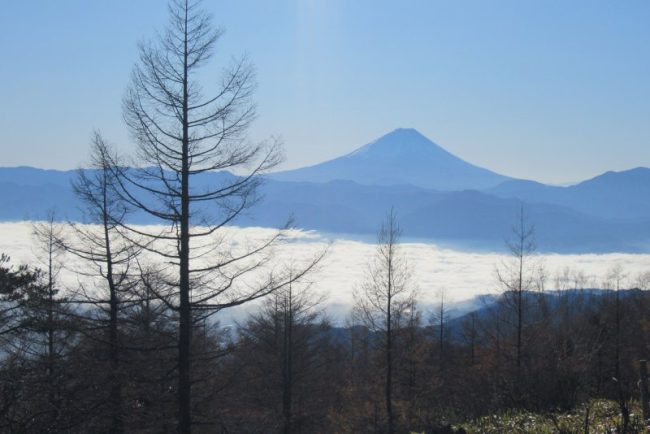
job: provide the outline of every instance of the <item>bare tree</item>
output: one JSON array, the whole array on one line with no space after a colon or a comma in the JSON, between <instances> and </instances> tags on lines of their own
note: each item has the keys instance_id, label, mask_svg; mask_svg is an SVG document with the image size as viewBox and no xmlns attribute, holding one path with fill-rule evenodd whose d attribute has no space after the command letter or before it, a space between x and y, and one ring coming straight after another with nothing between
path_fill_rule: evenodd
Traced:
<instances>
[{"instance_id":1,"label":"bare tree","mask_svg":"<svg viewBox=\"0 0 650 434\"><path fill-rule=\"evenodd\" d=\"M476 359L476 346L479 335L479 328L476 311L472 311L464 318L461 327L461 338L468 347L469 353L470 366L474 366Z\"/></svg>"},{"instance_id":2,"label":"bare tree","mask_svg":"<svg viewBox=\"0 0 650 434\"><path fill-rule=\"evenodd\" d=\"M43 311L46 316L45 321L46 347L45 351L47 362L47 369L48 377L53 376L53 369L56 357L55 347L56 345L56 331L54 318L57 314L57 295L60 291L57 287L57 280L62 268L62 264L61 255L65 252L57 245L57 239L61 236L62 230L59 224L55 223L55 213L52 211L48 213L47 221L33 224L33 234L39 243L42 252L41 261L45 266L46 279L44 303L39 310Z\"/></svg>"},{"instance_id":3,"label":"bare tree","mask_svg":"<svg viewBox=\"0 0 650 434\"><path fill-rule=\"evenodd\" d=\"M139 250L121 236L117 228L125 219L129 211L116 191L117 182L114 176L116 171L113 166L118 160L114 153L98 132L93 135L89 169L80 169L73 183L73 190L84 206L85 225L68 221L68 232L55 239L55 243L61 248L82 260L83 267L70 267L77 275L93 282L91 289L86 287L89 282L81 283L79 293L74 301L84 306L84 311L88 311L87 307L97 307L100 314L99 318L85 317L86 322L100 323L100 327L106 329L107 334L99 338L108 348L109 368L110 372L107 379L109 392L108 404L111 422L110 432L116 433L123 432L123 417L122 376L120 372L120 362L122 349L119 340L119 316L126 298L130 298L132 284L129 280L129 269ZM99 277L99 282L92 280ZM98 328L93 323L92 328Z\"/></svg>"},{"instance_id":4,"label":"bare tree","mask_svg":"<svg viewBox=\"0 0 650 434\"><path fill-rule=\"evenodd\" d=\"M332 349L329 336L331 328L322 311L321 305L323 298L312 293L308 288L291 284L267 298L257 313L253 314L241 330L241 338L237 345L235 356L242 372L237 374L237 382L251 388L246 379L254 386L250 391L241 394L246 397L245 406L250 407L256 402L260 404L258 413L265 416L258 422L267 427L269 432L273 426L280 432L288 433L322 429L323 415L327 409L324 398L334 386L331 377L326 376L327 360L325 353Z\"/></svg>"},{"instance_id":5,"label":"bare tree","mask_svg":"<svg viewBox=\"0 0 650 434\"><path fill-rule=\"evenodd\" d=\"M650 288L650 271L646 271L638 274L635 284L638 289L645 290L649 290Z\"/></svg>"},{"instance_id":6,"label":"bare tree","mask_svg":"<svg viewBox=\"0 0 650 434\"><path fill-rule=\"evenodd\" d=\"M622 340L624 333L622 332L623 312L621 293L626 282L627 276L623 267L620 263L617 263L607 271L606 279L603 286L608 289L614 292L614 328L613 332L614 344L614 367L613 378L616 388L616 398L621 415L621 432L626 433L630 422L629 396L625 393L623 384L625 379L622 370L621 354L622 352Z\"/></svg>"},{"instance_id":7,"label":"bare tree","mask_svg":"<svg viewBox=\"0 0 650 434\"><path fill-rule=\"evenodd\" d=\"M203 10L197 0L171 0L169 7L170 24L155 42L140 44L140 56L123 103L125 121L138 145L137 168L129 169L119 167L116 171L120 196L129 204L166 226L160 230L121 224L122 233L136 245L154 254L166 264L168 285L173 291L173 297L165 297L170 307L178 313L178 390L179 432L190 433L192 424L191 342L193 325L220 310L262 297L305 275L313 261L291 277L287 271L271 267L270 248L283 237L281 231L261 241L234 250L221 229L232 222L258 199L256 190L261 181L260 175L278 164L281 159L280 147L276 141L253 144L246 139L246 130L255 116L255 105L250 101L255 87L253 69L245 59L234 60L215 84L216 90L206 97L197 81L200 68L207 65L222 31L213 27L210 15ZM266 278L251 275L262 268L267 268Z\"/></svg>"},{"instance_id":8,"label":"bare tree","mask_svg":"<svg viewBox=\"0 0 650 434\"><path fill-rule=\"evenodd\" d=\"M620 380L621 372L620 373L621 321L621 295L622 286L626 278L626 275L621 264L617 262L607 273L604 287L610 289L614 292L614 359L614 375L617 380Z\"/></svg>"},{"instance_id":9,"label":"bare tree","mask_svg":"<svg viewBox=\"0 0 650 434\"><path fill-rule=\"evenodd\" d=\"M516 345L516 364L517 370L521 369L523 353L523 337L526 303L526 292L532 290L536 281L535 264L531 258L536 250L535 233L535 227L528 220L523 202L520 205L516 222L512 228L512 236L506 243L512 259L497 269L498 280L506 288L506 300L515 313Z\"/></svg>"},{"instance_id":10,"label":"bare tree","mask_svg":"<svg viewBox=\"0 0 650 434\"><path fill-rule=\"evenodd\" d=\"M380 335L385 364L385 401L388 429L390 433L395 432L395 419L393 407L393 373L394 357L393 350L396 331L400 329L410 317L411 310L415 305L415 292L409 285L409 275L406 262L400 250L399 241L401 232L395 211L391 209L387 215L378 234L378 242L376 255L374 261L369 265L367 280L355 293L355 305L353 313L360 323L365 325L374 333Z\"/></svg>"},{"instance_id":11,"label":"bare tree","mask_svg":"<svg viewBox=\"0 0 650 434\"><path fill-rule=\"evenodd\" d=\"M449 309L446 303L446 290L440 289L437 293L437 302L434 310L429 320L429 322L437 333L438 349L438 367L440 371L444 371L445 353L444 355L446 335L446 326L448 321Z\"/></svg>"},{"instance_id":12,"label":"bare tree","mask_svg":"<svg viewBox=\"0 0 650 434\"><path fill-rule=\"evenodd\" d=\"M65 417L66 411L65 392L70 384L66 384L64 360L74 343L74 328L71 324L71 314L66 296L59 278L63 265L65 251L56 243L63 231L62 225L56 222L55 212L48 212L47 220L33 224L33 233L39 248L37 259L43 265L42 280L40 284L27 287L28 292L23 295L22 309L23 313L21 336L22 350L26 357L37 361L36 366L43 362L45 377L35 376L33 387L42 387L43 393L29 398L36 402L40 399L44 399L45 410L33 419L39 421L35 425L43 424L37 430L46 428L50 431L56 431L66 424Z\"/></svg>"}]
</instances>

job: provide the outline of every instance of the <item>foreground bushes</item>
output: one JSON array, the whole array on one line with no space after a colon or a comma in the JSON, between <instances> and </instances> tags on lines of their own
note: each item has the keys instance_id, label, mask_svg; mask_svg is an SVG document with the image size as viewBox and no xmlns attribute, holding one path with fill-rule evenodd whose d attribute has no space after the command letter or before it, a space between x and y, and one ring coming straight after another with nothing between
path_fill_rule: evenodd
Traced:
<instances>
[{"instance_id":1,"label":"foreground bushes","mask_svg":"<svg viewBox=\"0 0 650 434\"><path fill-rule=\"evenodd\" d=\"M483 417L469 423L461 424L456 429L462 429L469 434L500 434L504 433L527 434L572 434L576 433L603 434L623 433L623 423L618 404L612 401L604 400L592 400L571 412L548 413L544 414L522 411L505 412ZM630 423L627 429L627 433L647 433L647 427L644 428L639 406L637 402L630 402Z\"/></svg>"}]
</instances>

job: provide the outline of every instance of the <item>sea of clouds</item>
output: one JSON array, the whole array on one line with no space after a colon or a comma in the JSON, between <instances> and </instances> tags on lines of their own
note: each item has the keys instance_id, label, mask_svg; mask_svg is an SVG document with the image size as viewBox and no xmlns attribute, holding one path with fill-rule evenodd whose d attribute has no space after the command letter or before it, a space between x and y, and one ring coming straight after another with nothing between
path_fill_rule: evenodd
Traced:
<instances>
[{"instance_id":1,"label":"sea of clouds","mask_svg":"<svg viewBox=\"0 0 650 434\"><path fill-rule=\"evenodd\" d=\"M504 269L510 259L504 252L473 252L457 250L425 242L405 242L399 246L411 272L410 285L417 290L418 300L425 311L436 304L444 291L446 303L457 306L458 313L477 303L477 295L496 294L504 290L497 277L497 268ZM299 266L326 250L326 254L314 272L310 274L300 286L324 297L324 307L335 323L343 323L354 301L353 292L367 279L368 265L374 258L377 247L374 243L349 239L339 236L308 231L291 230L273 252L274 267ZM621 267L628 287L637 286L641 275L650 272L650 254L611 253L607 254L537 254L532 261L537 269L543 267L546 278L545 288L552 291L557 285L557 276L581 275L582 282L589 287L601 287L614 267ZM0 252L11 256L13 264L25 263L39 265L42 255L32 233L33 227L31 222L0 223ZM227 227L219 239L227 249L236 249L265 240L274 234L274 229ZM234 317L241 317L242 312L254 309L255 305L233 311ZM75 285L75 279L70 276L61 276L70 285ZM63 258L69 262L73 258Z\"/></svg>"}]
</instances>

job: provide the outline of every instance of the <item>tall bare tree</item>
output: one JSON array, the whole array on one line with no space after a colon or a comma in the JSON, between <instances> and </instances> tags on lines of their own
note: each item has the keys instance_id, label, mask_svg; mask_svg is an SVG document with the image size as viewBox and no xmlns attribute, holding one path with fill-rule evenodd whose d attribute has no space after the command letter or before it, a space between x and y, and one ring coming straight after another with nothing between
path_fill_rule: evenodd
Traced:
<instances>
[{"instance_id":1,"label":"tall bare tree","mask_svg":"<svg viewBox=\"0 0 650 434\"><path fill-rule=\"evenodd\" d=\"M384 359L385 376L384 389L388 431L391 433L395 432L395 417L393 407L393 392L394 342L396 331L403 327L405 322L410 316L411 311L414 307L415 292L409 284L409 276L406 262L400 250L399 242L401 233L395 210L391 209L388 213L378 234L378 242L376 255L374 261L369 265L367 280L355 293L355 305L353 313L360 323L366 325L372 332L382 336L381 340Z\"/></svg>"},{"instance_id":2,"label":"tall bare tree","mask_svg":"<svg viewBox=\"0 0 650 434\"><path fill-rule=\"evenodd\" d=\"M274 431L288 433L318 430L323 430L323 415L327 410L325 397L334 387L331 377L327 375L328 362L325 354L333 349L330 340L331 327L325 318L321 306L322 298L310 292L308 288L289 285L265 300L261 307L240 330L241 337L234 355L241 370L236 381L251 392L244 393L249 406L254 402L259 403L259 411L254 412L265 416L258 422L264 422L269 432Z\"/></svg>"},{"instance_id":3,"label":"tall bare tree","mask_svg":"<svg viewBox=\"0 0 650 434\"><path fill-rule=\"evenodd\" d=\"M100 323L100 327L106 330L106 336L100 336L101 341L108 347L109 373L107 379L109 392L108 403L111 422L109 432L118 433L123 432L123 417L122 378L120 371L120 362L122 350L119 340L119 316L126 298L132 298L130 288L132 284L129 280L129 270L139 250L121 236L116 227L125 220L129 210L116 191L117 182L115 178L116 169L112 167L118 160L111 148L97 132L93 136L89 168L79 170L73 184L73 190L83 205L85 224L69 222L67 232L54 240L58 246L81 260L83 265L79 267L70 267L77 275L85 278L74 301L84 306L84 311L88 311L90 306L98 308L99 317L86 316L86 322ZM92 286L88 288L88 281L92 281ZM90 326L94 329L98 326L94 324Z\"/></svg>"},{"instance_id":4,"label":"tall bare tree","mask_svg":"<svg viewBox=\"0 0 650 434\"><path fill-rule=\"evenodd\" d=\"M41 305L39 309L45 316L44 320L46 339L45 351L47 363L47 371L48 377L52 377L56 358L56 336L55 317L58 313L57 304L57 295L59 291L57 279L62 268L62 262L61 257L64 252L57 244L57 240L60 236L62 232L61 226L55 222L55 215L53 211L49 213L46 221L33 224L33 233L39 244L41 249L41 262L45 265L46 279L46 283L44 286L44 296L41 301ZM37 299L40 297L32 297Z\"/></svg>"},{"instance_id":5,"label":"tall bare tree","mask_svg":"<svg viewBox=\"0 0 650 434\"><path fill-rule=\"evenodd\" d=\"M33 234L39 246L37 257L38 261L43 266L42 283L28 288L28 293L23 295L23 327L21 339L24 353L28 356L43 362L45 376L34 380L44 392L40 398L44 398L46 410L35 419L42 419L35 425L44 424L36 430L41 430L46 425L48 431L56 431L66 424L65 417L66 411L66 391L70 383L66 384L64 360L74 342L74 329L71 325L71 316L66 295L60 277L63 266L65 251L56 243L63 231L62 225L56 222L55 212L48 212L47 220L34 223ZM34 396L36 402L40 396Z\"/></svg>"},{"instance_id":6,"label":"tall bare tree","mask_svg":"<svg viewBox=\"0 0 650 434\"><path fill-rule=\"evenodd\" d=\"M529 222L523 201L519 208L516 222L512 227L512 235L506 244L512 259L497 269L497 275L500 282L506 289L506 299L515 314L516 344L516 353L515 357L517 370L521 369L523 353L523 334L525 318L526 300L526 293L534 288L535 277L535 265L532 260L532 256L536 250L535 233L535 227Z\"/></svg>"},{"instance_id":7,"label":"tall bare tree","mask_svg":"<svg viewBox=\"0 0 650 434\"><path fill-rule=\"evenodd\" d=\"M163 230L122 225L122 233L140 247L154 254L166 263L166 278L173 295L165 298L178 314L178 390L179 432L189 433L192 425L191 341L193 324L220 310L262 297L285 285L292 279L298 279L310 268L310 264L290 278L288 271L271 269L269 248L282 237L282 230L261 241L233 250L230 242L220 230L256 202L261 174L276 166L281 159L279 144L275 141L254 144L247 140L246 131L255 116L255 106L251 100L255 86L253 69L246 59L235 60L225 68L220 79L212 82L216 90L207 96L198 82L200 68L208 64L222 32L212 25L211 16L194 0L171 0L169 6L169 25L155 42L141 44L139 59L123 103L124 118L138 146L136 169L119 168L116 173L121 196L128 204L144 212L166 226ZM242 279L265 267L269 270L264 279L258 276L238 284Z\"/></svg>"},{"instance_id":8,"label":"tall bare tree","mask_svg":"<svg viewBox=\"0 0 650 434\"><path fill-rule=\"evenodd\" d=\"M628 432L629 418L630 420L629 398L624 392L623 382L624 382L621 359L622 348L623 328L622 326L623 320L621 293L626 282L627 276L623 267L619 262L607 270L606 280L603 286L608 289L614 292L614 304L612 308L614 312L614 324L613 337L614 355L613 380L616 386L616 394L622 421L621 432Z\"/></svg>"},{"instance_id":9,"label":"tall bare tree","mask_svg":"<svg viewBox=\"0 0 650 434\"><path fill-rule=\"evenodd\" d=\"M441 372L444 370L445 356L446 326L449 320L449 308L447 303L446 305L447 293L446 289L440 289L437 293L437 302L430 318L429 323L436 329L438 345L438 367Z\"/></svg>"}]
</instances>

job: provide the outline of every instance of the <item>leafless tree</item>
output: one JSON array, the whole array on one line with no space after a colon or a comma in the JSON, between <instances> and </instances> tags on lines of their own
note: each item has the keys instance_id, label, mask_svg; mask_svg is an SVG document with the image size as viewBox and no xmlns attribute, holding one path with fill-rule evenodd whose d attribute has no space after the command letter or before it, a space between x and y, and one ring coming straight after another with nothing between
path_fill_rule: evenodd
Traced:
<instances>
[{"instance_id":1,"label":"leafless tree","mask_svg":"<svg viewBox=\"0 0 650 434\"><path fill-rule=\"evenodd\" d=\"M46 426L48 430L55 431L61 427L64 410L64 392L67 388L63 361L74 344L74 329L71 325L71 314L66 297L59 278L63 266L65 251L56 243L63 231L62 225L57 223L54 212L49 212L46 220L34 223L32 227L38 248L36 255L38 261L42 266L42 283L27 288L29 292L23 295L22 310L23 319L20 341L22 346L21 350L26 358L43 362L45 376L40 378L37 375L33 381L42 381L39 385L44 392L39 396L29 397L36 402L42 398L46 407L35 419L43 422L39 430Z\"/></svg>"},{"instance_id":2,"label":"leafless tree","mask_svg":"<svg viewBox=\"0 0 650 434\"><path fill-rule=\"evenodd\" d=\"M515 313L516 345L516 364L517 370L521 369L523 353L523 337L526 303L526 294L534 288L536 281L536 264L533 260L533 255L536 250L535 233L535 226L529 222L523 201L520 205L516 222L512 228L512 236L506 243L511 256L511 260L502 264L497 270L497 276L499 281L504 287L506 291L506 300Z\"/></svg>"},{"instance_id":3,"label":"leafless tree","mask_svg":"<svg viewBox=\"0 0 650 434\"><path fill-rule=\"evenodd\" d=\"M649 290L650 288L650 271L646 271L638 274L637 278L635 283L636 287L642 290Z\"/></svg>"},{"instance_id":4,"label":"leafless tree","mask_svg":"<svg viewBox=\"0 0 650 434\"><path fill-rule=\"evenodd\" d=\"M621 292L624 288L626 282L627 276L623 267L620 263L615 263L607 272L603 286L607 289L613 291L614 297L613 311L614 315L613 345L614 353L613 381L616 387L616 395L617 401L621 415L621 432L627 433L630 422L630 417L629 398L624 391L625 376L622 371L622 362L621 360L623 331L623 312L621 296Z\"/></svg>"},{"instance_id":5,"label":"leafless tree","mask_svg":"<svg viewBox=\"0 0 650 434\"><path fill-rule=\"evenodd\" d=\"M270 248L284 236L282 230L264 240L235 249L221 230L258 200L256 191L261 181L260 175L277 165L281 159L279 144L275 141L253 144L246 139L246 131L255 116L255 105L250 101L255 87L253 69L245 58L233 61L214 84L216 90L207 96L198 82L200 68L208 64L222 31L213 27L210 15L194 0L171 0L169 7L170 24L155 42L141 44L139 58L123 103L124 118L138 146L136 168L117 167L116 177L120 195L127 204L154 218L166 228L158 230L123 224L120 232L140 248L152 253L166 263L168 287L173 289L173 298L165 298L178 314L178 380L179 432L190 433L192 424L191 340L193 324L222 309L242 304L269 294L293 280L301 278L310 268L314 260L290 277L286 270L271 267ZM264 268L268 271L263 278L252 274Z\"/></svg>"},{"instance_id":6,"label":"leafless tree","mask_svg":"<svg viewBox=\"0 0 650 434\"><path fill-rule=\"evenodd\" d=\"M621 291L626 278L626 275L621 264L617 263L612 268L607 271L606 279L603 286L608 289L611 289L614 293L614 350L615 354L614 363L614 375L617 380L620 380L621 373L620 370L620 361L621 317Z\"/></svg>"},{"instance_id":7,"label":"leafless tree","mask_svg":"<svg viewBox=\"0 0 650 434\"><path fill-rule=\"evenodd\" d=\"M247 398L248 402L258 401L262 404L259 413L267 415L264 421L271 432L273 426L277 431L285 433L300 432L307 427L317 427L324 422L316 419L316 414L327 411L323 406L323 398L329 386L323 386L333 380L324 374L327 364L325 354L330 347L328 334L330 326L322 311L322 297L315 294L307 287L291 284L267 298L259 310L253 314L241 330L241 339L237 346L236 357L244 372L243 377L260 384L251 393L256 399Z\"/></svg>"},{"instance_id":8,"label":"leafless tree","mask_svg":"<svg viewBox=\"0 0 650 434\"><path fill-rule=\"evenodd\" d=\"M124 431L123 419L122 376L120 372L120 362L122 349L119 340L119 316L124 304L128 298L133 298L130 290L133 285L129 278L129 269L140 251L120 235L117 227L124 222L129 210L116 191L115 169L112 165L118 163L118 158L98 132L93 135L89 169L79 169L73 184L73 190L83 205L85 219L84 224L68 221L66 232L54 240L57 246L81 260L82 266L73 265L68 267L85 281L80 282L80 288L73 301L80 304L85 312L99 312L100 318L85 316L85 322L100 323L100 328L105 328L107 335L99 337L108 349L109 368L110 372L107 378L109 393L108 401L111 423L110 432L119 433ZM95 329L98 325L92 324L90 328Z\"/></svg>"},{"instance_id":9,"label":"leafless tree","mask_svg":"<svg viewBox=\"0 0 650 434\"><path fill-rule=\"evenodd\" d=\"M57 295L59 292L57 285L57 280L62 268L62 261L61 257L64 252L58 245L56 241L61 235L62 229L60 225L55 222L55 217L54 212L49 212L48 216L46 221L33 224L33 233L39 244L41 251L40 260L45 266L46 279L44 305L39 309L46 314L45 320L46 348L45 352L47 361L47 368L48 376L53 375L53 368L56 357L55 346L56 334L55 321L54 319L57 314Z\"/></svg>"},{"instance_id":10,"label":"leafless tree","mask_svg":"<svg viewBox=\"0 0 650 434\"><path fill-rule=\"evenodd\" d=\"M437 293L437 302L430 318L429 322L437 333L438 349L438 367L440 371L444 371L445 354L446 326L449 319L449 308L446 302L446 297L447 293L444 289L440 289Z\"/></svg>"},{"instance_id":11,"label":"leafless tree","mask_svg":"<svg viewBox=\"0 0 650 434\"><path fill-rule=\"evenodd\" d=\"M477 317L477 313L474 311L468 314L464 319L461 325L461 337L466 346L468 347L469 353L470 366L474 366L476 361L476 347L479 336L479 326Z\"/></svg>"},{"instance_id":12,"label":"leafless tree","mask_svg":"<svg viewBox=\"0 0 650 434\"><path fill-rule=\"evenodd\" d=\"M352 314L358 318L358 322L365 325L374 333L381 336L382 349L385 362L385 401L388 429L390 433L396 432L392 393L393 389L393 372L394 356L393 351L395 334L410 317L411 310L415 305L415 292L410 285L407 265L404 257L401 252L399 243L401 232L395 210L391 209L387 215L378 234L378 242L376 256L369 266L367 280L355 293L355 306Z\"/></svg>"}]
</instances>

